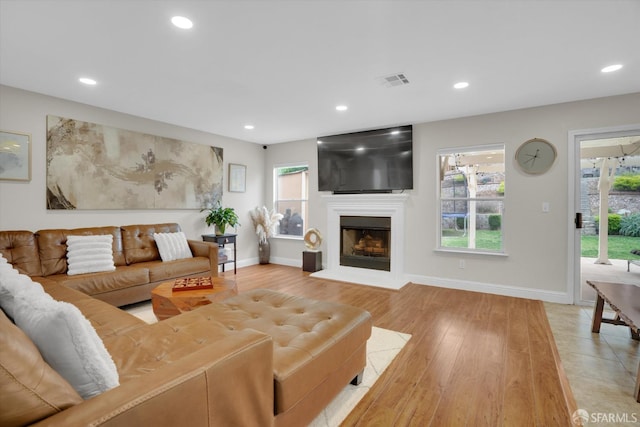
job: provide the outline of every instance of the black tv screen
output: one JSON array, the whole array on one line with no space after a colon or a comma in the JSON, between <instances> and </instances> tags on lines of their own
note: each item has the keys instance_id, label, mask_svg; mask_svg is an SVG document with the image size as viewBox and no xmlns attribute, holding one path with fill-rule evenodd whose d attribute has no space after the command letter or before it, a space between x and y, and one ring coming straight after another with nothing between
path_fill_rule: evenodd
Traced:
<instances>
[{"instance_id":1,"label":"black tv screen","mask_svg":"<svg viewBox=\"0 0 640 427\"><path fill-rule=\"evenodd\" d=\"M319 191L331 191L335 193L351 193L388 192L413 188L412 125L321 137L317 138L318 162L318 179Z\"/></svg>"}]
</instances>

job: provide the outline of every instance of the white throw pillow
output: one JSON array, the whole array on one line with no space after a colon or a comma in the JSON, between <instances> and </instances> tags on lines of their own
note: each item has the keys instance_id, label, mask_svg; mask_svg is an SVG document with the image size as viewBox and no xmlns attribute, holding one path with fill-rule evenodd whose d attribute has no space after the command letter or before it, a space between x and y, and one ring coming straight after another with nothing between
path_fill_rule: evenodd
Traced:
<instances>
[{"instance_id":1,"label":"white throw pillow","mask_svg":"<svg viewBox=\"0 0 640 427\"><path fill-rule=\"evenodd\" d=\"M158 248L161 258L163 262L186 258L191 258L193 257L187 241L186 235L182 232L177 232L173 233L154 233L154 239Z\"/></svg>"},{"instance_id":2,"label":"white throw pillow","mask_svg":"<svg viewBox=\"0 0 640 427\"><path fill-rule=\"evenodd\" d=\"M15 322L30 338L38 348L44 360L65 379L66 379L85 400L119 385L119 378L116 366L96 331L76 306L69 303L43 298L33 300L20 293L15 300Z\"/></svg>"},{"instance_id":3,"label":"white throw pillow","mask_svg":"<svg viewBox=\"0 0 640 427\"><path fill-rule=\"evenodd\" d=\"M112 247L113 241L113 235L67 236L67 251L68 275L73 275L96 272L111 271L115 270Z\"/></svg>"},{"instance_id":4,"label":"white throw pillow","mask_svg":"<svg viewBox=\"0 0 640 427\"><path fill-rule=\"evenodd\" d=\"M43 298L50 298L49 294L45 293L42 286L38 283L34 282L29 276L20 273L0 255L0 306L9 317L13 319L15 312L15 296L21 293L25 293L30 299Z\"/></svg>"}]
</instances>

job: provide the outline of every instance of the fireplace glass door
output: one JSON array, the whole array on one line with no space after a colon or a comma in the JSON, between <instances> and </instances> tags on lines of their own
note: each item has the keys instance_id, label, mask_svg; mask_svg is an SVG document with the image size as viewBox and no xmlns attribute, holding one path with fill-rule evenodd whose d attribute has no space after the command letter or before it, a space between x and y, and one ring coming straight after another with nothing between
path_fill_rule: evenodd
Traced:
<instances>
[{"instance_id":1,"label":"fireplace glass door","mask_svg":"<svg viewBox=\"0 0 640 427\"><path fill-rule=\"evenodd\" d=\"M346 216L340 216L341 237L340 246L340 265L361 268L390 271L391 250L390 246L391 228L391 217Z\"/></svg>"}]
</instances>

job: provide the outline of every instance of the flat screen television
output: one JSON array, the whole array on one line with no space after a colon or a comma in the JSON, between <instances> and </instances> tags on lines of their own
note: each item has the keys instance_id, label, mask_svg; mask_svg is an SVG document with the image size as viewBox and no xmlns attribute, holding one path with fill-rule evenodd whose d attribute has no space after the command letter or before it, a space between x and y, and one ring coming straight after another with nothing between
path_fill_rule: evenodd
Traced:
<instances>
[{"instance_id":1,"label":"flat screen television","mask_svg":"<svg viewBox=\"0 0 640 427\"><path fill-rule=\"evenodd\" d=\"M317 137L318 165L318 179L319 191L331 191L335 193L365 193L388 192L413 188L412 124L396 127L321 137Z\"/></svg>"}]
</instances>

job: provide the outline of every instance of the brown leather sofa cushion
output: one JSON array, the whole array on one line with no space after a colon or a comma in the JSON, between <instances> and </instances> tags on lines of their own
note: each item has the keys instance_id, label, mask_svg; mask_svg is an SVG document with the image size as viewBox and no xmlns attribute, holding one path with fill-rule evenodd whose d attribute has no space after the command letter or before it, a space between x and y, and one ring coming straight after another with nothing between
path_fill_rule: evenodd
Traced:
<instances>
[{"instance_id":1,"label":"brown leather sofa cushion","mask_svg":"<svg viewBox=\"0 0 640 427\"><path fill-rule=\"evenodd\" d=\"M230 352L233 348L253 342L256 336L265 336L254 330L230 330L210 316L204 318L187 312L182 315L176 316L151 325L132 329L116 336L105 337L103 341L117 366L122 384L177 361L209 345L215 346L217 352L225 353L225 349ZM219 385L225 387L229 385Z\"/></svg>"},{"instance_id":2,"label":"brown leather sofa cushion","mask_svg":"<svg viewBox=\"0 0 640 427\"><path fill-rule=\"evenodd\" d=\"M149 269L136 266L122 266L113 271L108 272L88 273L75 276L69 276L65 274L59 274L46 277L49 280L94 296L103 293L135 286L143 285L149 283Z\"/></svg>"},{"instance_id":3,"label":"brown leather sofa cushion","mask_svg":"<svg viewBox=\"0 0 640 427\"><path fill-rule=\"evenodd\" d=\"M210 329L224 330L213 320L206 322L189 320L189 312L174 318L134 330L122 336L103 339L118 367L121 385L45 420L40 426L96 426L111 427L134 426L273 426L273 383L272 362L273 351L271 338L257 331L241 331L228 335L216 334L214 339L207 340ZM195 334L184 337L192 328Z\"/></svg>"},{"instance_id":4,"label":"brown leather sofa cushion","mask_svg":"<svg viewBox=\"0 0 640 427\"><path fill-rule=\"evenodd\" d=\"M42 267L42 275L47 276L67 273L67 246L66 244L67 236L72 235L82 236L91 235L106 235L111 234L113 237L113 248L114 264L117 266L125 265L125 259L123 251L123 245L120 227L110 226L105 227L100 227L69 229L56 229L40 230L36 233L38 242L40 260Z\"/></svg>"},{"instance_id":5,"label":"brown leather sofa cushion","mask_svg":"<svg viewBox=\"0 0 640 427\"><path fill-rule=\"evenodd\" d=\"M153 235L155 233L168 233L182 231L177 223L168 223L166 224L140 225L130 225L121 227L122 232L123 244L125 252L126 263L130 264L148 261L160 260L160 256Z\"/></svg>"},{"instance_id":6,"label":"brown leather sofa cushion","mask_svg":"<svg viewBox=\"0 0 640 427\"><path fill-rule=\"evenodd\" d=\"M135 267L149 269L149 282L157 282L171 280L175 278L197 274L208 275L211 271L209 258L198 257L182 259L166 262L152 262L135 264Z\"/></svg>"},{"instance_id":7,"label":"brown leather sofa cushion","mask_svg":"<svg viewBox=\"0 0 640 427\"><path fill-rule=\"evenodd\" d=\"M31 231L0 231L0 252L6 260L17 268L20 273L32 276L41 276L42 272L38 255L38 247L36 238Z\"/></svg>"},{"instance_id":8,"label":"brown leather sofa cushion","mask_svg":"<svg viewBox=\"0 0 640 427\"><path fill-rule=\"evenodd\" d=\"M72 387L43 360L38 350L31 340L0 311L0 396L0 426L19 426L31 424L75 405L80 404L83 400Z\"/></svg>"},{"instance_id":9,"label":"brown leather sofa cushion","mask_svg":"<svg viewBox=\"0 0 640 427\"><path fill-rule=\"evenodd\" d=\"M146 323L140 319L108 303L99 300L84 293L56 283L48 283L45 288L46 290L54 299L68 302L78 307L96 330L98 334L103 340L107 337L123 334L133 329L140 327L145 327Z\"/></svg>"}]
</instances>

